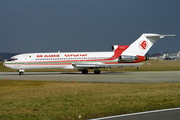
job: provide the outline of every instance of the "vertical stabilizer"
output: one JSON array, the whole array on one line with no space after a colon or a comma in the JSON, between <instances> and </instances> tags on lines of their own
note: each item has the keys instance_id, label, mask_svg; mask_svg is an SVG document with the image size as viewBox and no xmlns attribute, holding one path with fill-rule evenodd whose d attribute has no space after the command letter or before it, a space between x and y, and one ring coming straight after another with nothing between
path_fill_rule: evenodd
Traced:
<instances>
[{"instance_id":1,"label":"vertical stabilizer","mask_svg":"<svg viewBox=\"0 0 180 120\"><path fill-rule=\"evenodd\" d=\"M121 54L124 55L137 55L144 56L156 41L157 40L161 38L164 38L166 36L176 36L174 35L163 35L155 34L145 33L143 34L134 42Z\"/></svg>"}]
</instances>

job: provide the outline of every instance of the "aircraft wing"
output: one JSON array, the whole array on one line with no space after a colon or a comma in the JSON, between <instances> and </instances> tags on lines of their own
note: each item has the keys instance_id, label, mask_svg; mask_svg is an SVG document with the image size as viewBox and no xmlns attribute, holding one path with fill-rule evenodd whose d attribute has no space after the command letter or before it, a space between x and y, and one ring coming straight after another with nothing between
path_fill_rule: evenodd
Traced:
<instances>
[{"instance_id":1,"label":"aircraft wing","mask_svg":"<svg viewBox=\"0 0 180 120\"><path fill-rule=\"evenodd\" d=\"M87 63L74 63L71 65L77 68L103 68L114 67L118 67L133 66L140 66L144 64L145 63L126 63L112 64L104 64L100 63L102 64L94 63L89 64Z\"/></svg>"}]
</instances>

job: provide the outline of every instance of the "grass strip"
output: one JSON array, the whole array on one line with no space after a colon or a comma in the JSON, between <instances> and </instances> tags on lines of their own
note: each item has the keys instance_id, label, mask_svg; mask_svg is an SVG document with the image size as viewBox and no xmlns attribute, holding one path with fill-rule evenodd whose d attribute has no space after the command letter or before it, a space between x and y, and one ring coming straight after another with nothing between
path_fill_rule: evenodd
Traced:
<instances>
[{"instance_id":1,"label":"grass strip","mask_svg":"<svg viewBox=\"0 0 180 120\"><path fill-rule=\"evenodd\" d=\"M27 81L11 81L0 81L0 120L12 119L25 120L37 119L35 120L42 119L65 120L80 120L99 117L129 113L153 110L169 108L180 107L180 83L170 83L148 84L126 84L104 83L86 83L54 82L49 82ZM79 119L79 115L82 117Z\"/></svg>"}]
</instances>

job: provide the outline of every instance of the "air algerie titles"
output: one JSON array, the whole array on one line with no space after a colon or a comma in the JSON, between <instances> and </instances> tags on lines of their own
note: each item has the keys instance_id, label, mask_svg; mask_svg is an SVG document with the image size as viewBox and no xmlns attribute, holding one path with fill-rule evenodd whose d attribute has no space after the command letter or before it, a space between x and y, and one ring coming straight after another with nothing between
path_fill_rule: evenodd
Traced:
<instances>
[{"instance_id":1,"label":"air algerie titles","mask_svg":"<svg viewBox=\"0 0 180 120\"><path fill-rule=\"evenodd\" d=\"M44 55L44 57L59 57L59 55ZM35 57L43 57L43 55L38 55Z\"/></svg>"}]
</instances>

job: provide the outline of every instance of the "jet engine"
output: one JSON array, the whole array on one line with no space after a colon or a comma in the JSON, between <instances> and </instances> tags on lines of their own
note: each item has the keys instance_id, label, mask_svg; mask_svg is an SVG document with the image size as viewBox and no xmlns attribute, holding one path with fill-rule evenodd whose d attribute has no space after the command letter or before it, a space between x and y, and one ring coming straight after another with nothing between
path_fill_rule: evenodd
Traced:
<instances>
[{"instance_id":1,"label":"jet engine","mask_svg":"<svg viewBox=\"0 0 180 120\"><path fill-rule=\"evenodd\" d=\"M120 57L119 55L118 62L135 62L133 61L140 59L136 56L124 55L121 55Z\"/></svg>"},{"instance_id":2,"label":"jet engine","mask_svg":"<svg viewBox=\"0 0 180 120\"><path fill-rule=\"evenodd\" d=\"M113 51L117 49L118 47L118 45L113 45L111 48Z\"/></svg>"}]
</instances>

